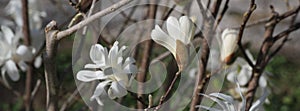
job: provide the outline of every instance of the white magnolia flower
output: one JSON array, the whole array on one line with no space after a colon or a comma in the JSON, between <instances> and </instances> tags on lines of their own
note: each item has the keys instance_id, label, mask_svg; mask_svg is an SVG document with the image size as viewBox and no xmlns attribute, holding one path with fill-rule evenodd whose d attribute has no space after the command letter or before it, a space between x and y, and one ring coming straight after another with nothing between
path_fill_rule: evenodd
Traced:
<instances>
[{"instance_id":1,"label":"white magnolia flower","mask_svg":"<svg viewBox=\"0 0 300 111\"><path fill-rule=\"evenodd\" d=\"M208 98L215 102L218 104L212 107L204 106L205 105L201 105L195 106L209 111L245 111L246 107L246 102L245 98L242 93L239 83L236 80L236 84L238 89L239 95L240 95L242 100L241 102L234 99L232 96L221 93L212 93L208 95L204 94L200 94ZM257 100L251 106L249 111L258 111L266 99L268 95L268 92L265 88L263 95Z\"/></svg>"},{"instance_id":2,"label":"white magnolia flower","mask_svg":"<svg viewBox=\"0 0 300 111\"><path fill-rule=\"evenodd\" d=\"M14 35L13 31L9 28L5 26L1 26L0 39L0 51L1 49L0 58L0 66L2 66L1 71L2 76L6 83L5 74L8 73L8 75L13 81L17 81L18 80L20 76L19 75L18 69L16 64L19 64L18 65L22 71L25 71L27 67L26 63L25 62L31 61L33 56L33 49L28 47L24 45L20 45L17 47L19 41L19 37Z\"/></svg>"},{"instance_id":3,"label":"white magnolia flower","mask_svg":"<svg viewBox=\"0 0 300 111\"><path fill-rule=\"evenodd\" d=\"M97 86L92 97L91 96L90 101L95 100L99 103L97 104L103 105L103 104L100 100L99 96L102 94L105 89L106 86L109 86L108 90L108 94L111 99L117 98L125 96L127 92L126 88L130 86L131 81L136 73L137 73L137 67L134 65L135 61L132 57L128 57L124 60L122 56L123 56L123 51L127 48L124 46L119 49L117 40L113 45L109 52L108 53L107 48L105 48L101 45L100 44L96 44L91 47L90 53L90 57L93 63L94 64L87 64L86 63L85 68L94 69L101 69L99 70L82 70L77 73L77 79L84 82L98 81L100 80L101 81Z\"/></svg>"},{"instance_id":4,"label":"white magnolia flower","mask_svg":"<svg viewBox=\"0 0 300 111\"><path fill-rule=\"evenodd\" d=\"M222 33L220 44L221 52L221 61L227 64L231 64L232 63L234 59L235 53L237 51L238 47L237 43L238 35L238 31L234 29L225 29Z\"/></svg>"},{"instance_id":5,"label":"white magnolia flower","mask_svg":"<svg viewBox=\"0 0 300 111\"><path fill-rule=\"evenodd\" d=\"M252 68L247 62L247 61L242 58L239 57L232 65L233 69L232 71L228 73L227 78L227 80L233 83L234 83L234 78L237 77L237 79L239 82L239 84L243 86L247 84L249 81L251 77L252 73ZM267 84L266 73L265 71L260 78L259 81L259 86L262 88L266 88ZM246 50L246 53L247 55L254 64L255 64L255 61L252 55L249 50ZM246 91L245 89L243 92Z\"/></svg>"},{"instance_id":6,"label":"white magnolia flower","mask_svg":"<svg viewBox=\"0 0 300 111\"><path fill-rule=\"evenodd\" d=\"M193 22L186 16L184 16L180 17L179 22L174 16L173 18L172 16L168 18L166 23L167 29L168 34L163 31L158 25L156 25L154 30L152 30L151 36L154 41L159 44L163 46L169 50L172 53L176 60L180 69L184 68L188 61L189 52L188 51L188 44L190 44L195 32L195 26Z\"/></svg>"}]
</instances>

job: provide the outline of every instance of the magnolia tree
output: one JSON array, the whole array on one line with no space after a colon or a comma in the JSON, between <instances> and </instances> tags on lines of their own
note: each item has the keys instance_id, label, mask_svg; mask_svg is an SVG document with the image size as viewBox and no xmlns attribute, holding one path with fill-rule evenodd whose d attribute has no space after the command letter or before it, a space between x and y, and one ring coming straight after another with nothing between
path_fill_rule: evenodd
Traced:
<instances>
[{"instance_id":1,"label":"magnolia tree","mask_svg":"<svg viewBox=\"0 0 300 111\"><path fill-rule=\"evenodd\" d=\"M167 0L163 1L155 0L68 0L69 4L63 2L52 0L48 2L58 8L54 13L64 13L65 18L52 20L53 13L46 6L41 7L37 4L48 4L35 0L11 0L4 3L4 16L1 20L0 40L0 49L1 85L5 87L7 92L12 92L15 98L21 100L20 105L16 110L24 110L28 111L35 110L61 111L68 110L101 110L105 111L116 110L147 110L175 111L188 110L192 111L201 110L222 111L253 111L264 110L263 104L272 104L268 97L272 92L269 79L273 72L269 72L266 68L274 56L288 43L289 35L299 29L300 25L297 21L297 16L300 9L300 2L287 0L282 6L287 8L279 13L278 8L270 3L270 8L262 10L267 16L260 20L249 20L256 16L256 10L262 6L259 1L251 0L239 5L238 9L232 5L238 1L228 0ZM253 43L258 47L252 54L247 43L243 43L244 38L257 39L249 36L257 36L263 40L258 43ZM242 14L234 18L229 16L228 10L242 10ZM259 33L252 31L250 35L243 34L252 27L263 27ZM71 53L67 53L62 50L67 48L71 44L65 41L72 41L73 48ZM73 59L62 65L66 58L60 55L67 55ZM280 31L275 30L276 26L281 28L283 21L287 27ZM64 82L66 77L75 78L70 82ZM76 88L71 91L70 86Z\"/></svg>"}]
</instances>

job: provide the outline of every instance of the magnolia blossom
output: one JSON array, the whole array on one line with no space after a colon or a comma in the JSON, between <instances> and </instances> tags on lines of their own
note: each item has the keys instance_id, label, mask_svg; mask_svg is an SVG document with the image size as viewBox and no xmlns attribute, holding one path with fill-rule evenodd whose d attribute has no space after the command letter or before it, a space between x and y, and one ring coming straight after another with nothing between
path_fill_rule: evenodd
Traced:
<instances>
[{"instance_id":1,"label":"magnolia blossom","mask_svg":"<svg viewBox=\"0 0 300 111\"><path fill-rule=\"evenodd\" d=\"M127 57L124 61L123 55L123 51L127 48L124 46L119 49L117 40L113 45L109 52L102 45L98 44L93 45L90 50L90 57L93 63L94 64L86 64L84 68L93 69L95 70L82 70L77 73L77 79L84 82L99 81L100 79L100 83L97 86L92 97L91 96L90 101L95 100L99 103L97 104L103 105L99 97L103 92L104 91L106 86L109 86L108 91L107 89L108 95L111 99L122 97L124 96L128 93L127 92L126 88L130 86L131 81L136 73L137 73L137 67L134 65L135 61L132 57Z\"/></svg>"},{"instance_id":2,"label":"magnolia blossom","mask_svg":"<svg viewBox=\"0 0 300 111\"><path fill-rule=\"evenodd\" d=\"M221 61L227 64L231 64L232 63L234 59L235 53L238 47L237 43L238 35L238 31L233 29L225 29L222 33L220 44L221 52Z\"/></svg>"},{"instance_id":3,"label":"magnolia blossom","mask_svg":"<svg viewBox=\"0 0 300 111\"><path fill-rule=\"evenodd\" d=\"M240 95L242 100L241 102L234 99L232 96L221 93L212 93L208 95L204 94L200 94L214 101L218 105L211 107L201 105L195 106L210 111L245 111L246 107L246 102L245 98L242 93L240 86L237 80L235 79L236 84L238 89L239 95ZM252 106L251 106L249 111L258 111L259 109L262 105L266 99L268 95L268 91L265 89L263 94L259 99L254 102Z\"/></svg>"},{"instance_id":4,"label":"magnolia blossom","mask_svg":"<svg viewBox=\"0 0 300 111\"><path fill-rule=\"evenodd\" d=\"M168 34L163 31L158 25L156 25L154 30L152 30L151 36L154 41L159 44L163 46L169 50L172 53L176 60L178 64L180 71L183 67L184 68L188 61L189 52L188 51L188 44L190 44L195 32L195 26L193 22L186 16L184 16L180 17L179 21L174 17L170 16L167 20L166 22L167 30Z\"/></svg>"},{"instance_id":5,"label":"magnolia blossom","mask_svg":"<svg viewBox=\"0 0 300 111\"><path fill-rule=\"evenodd\" d=\"M251 77L252 73L252 68L247 62L247 61L242 58L237 58L237 60L232 65L232 71L228 73L227 78L227 80L233 83L234 83L234 78L237 77L237 79L240 85L244 86L245 85L248 83ZM260 78L259 81L259 86L262 88L266 88L267 84L266 73L265 71ZM252 55L249 50L246 50L246 53L250 60L254 63L255 63L255 61ZM247 91L246 90L246 88L242 88L243 92Z\"/></svg>"},{"instance_id":6,"label":"magnolia blossom","mask_svg":"<svg viewBox=\"0 0 300 111\"><path fill-rule=\"evenodd\" d=\"M17 46L19 41L19 37L14 35L13 31L9 28L5 26L1 26L2 33L1 31L0 34L0 51L1 49L0 58L0 66L2 66L1 71L2 76L6 83L5 74L7 73L10 78L14 81L16 81L20 78L17 66L16 64L18 64L18 65L22 71L25 71L27 67L26 63L24 62L31 61L33 57L33 49L28 47L24 45L21 45Z\"/></svg>"}]
</instances>

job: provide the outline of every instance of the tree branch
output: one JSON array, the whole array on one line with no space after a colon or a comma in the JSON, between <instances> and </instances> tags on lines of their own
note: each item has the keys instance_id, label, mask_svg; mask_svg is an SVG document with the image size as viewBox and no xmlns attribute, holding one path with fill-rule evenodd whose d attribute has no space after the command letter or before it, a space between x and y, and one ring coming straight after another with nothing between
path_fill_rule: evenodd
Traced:
<instances>
[{"instance_id":1,"label":"tree branch","mask_svg":"<svg viewBox=\"0 0 300 111\"><path fill-rule=\"evenodd\" d=\"M103 10L92 15L88 18L82 21L75 25L70 28L63 31L58 32L57 35L56 39L59 40L63 39L65 37L73 33L79 29L87 25L93 21L99 18L100 17L104 16L113 12L123 6L129 3L134 0L121 0L121 1Z\"/></svg>"},{"instance_id":2,"label":"tree branch","mask_svg":"<svg viewBox=\"0 0 300 111\"><path fill-rule=\"evenodd\" d=\"M26 0L22 0L22 13L23 25L22 29L24 37L23 40L24 40L24 44L29 47L30 47L31 44L30 33L29 21L28 14L28 1ZM31 62L28 62L28 65L26 75L25 89L24 100L25 109L26 111L30 111L31 109L31 89L32 73L33 69L32 65L33 61L29 61Z\"/></svg>"},{"instance_id":3,"label":"tree branch","mask_svg":"<svg viewBox=\"0 0 300 111\"><path fill-rule=\"evenodd\" d=\"M241 25L239 29L238 40L237 45L238 43L239 48L241 51L246 60L251 67L254 67L254 65L250 59L247 55L244 48L242 44L242 39L245 27L247 23L250 18L251 15L256 8L255 0L251 0L249 9L248 10L244 15L243 18L243 23Z\"/></svg>"}]
</instances>

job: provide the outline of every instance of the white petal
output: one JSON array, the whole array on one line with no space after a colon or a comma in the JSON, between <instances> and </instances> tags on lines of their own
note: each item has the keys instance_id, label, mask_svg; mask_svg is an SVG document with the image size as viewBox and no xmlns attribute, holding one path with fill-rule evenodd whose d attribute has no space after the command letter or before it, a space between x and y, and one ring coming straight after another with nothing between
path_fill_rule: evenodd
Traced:
<instances>
[{"instance_id":1,"label":"white petal","mask_svg":"<svg viewBox=\"0 0 300 111\"><path fill-rule=\"evenodd\" d=\"M33 56L32 50L26 46L24 45L20 45L17 50L16 52L19 56L21 59L22 60L27 61L31 61Z\"/></svg>"},{"instance_id":2,"label":"white petal","mask_svg":"<svg viewBox=\"0 0 300 111\"><path fill-rule=\"evenodd\" d=\"M103 46L99 44L96 44L92 46L90 50L90 57L93 62L97 64L104 64L105 63L104 50Z\"/></svg>"},{"instance_id":3,"label":"white petal","mask_svg":"<svg viewBox=\"0 0 300 111\"><path fill-rule=\"evenodd\" d=\"M265 88L267 85L267 81L265 77L264 76L263 74L259 79L259 86L263 88Z\"/></svg>"},{"instance_id":4,"label":"white petal","mask_svg":"<svg viewBox=\"0 0 300 111\"><path fill-rule=\"evenodd\" d=\"M234 103L234 99L230 96L222 93L212 93L208 95L213 96L219 98L228 102L232 104Z\"/></svg>"},{"instance_id":5,"label":"white petal","mask_svg":"<svg viewBox=\"0 0 300 111\"><path fill-rule=\"evenodd\" d=\"M16 65L12 60L8 60L5 64L4 66L6 70L8 75L11 79L11 80L15 81L19 80L20 77L19 72Z\"/></svg>"},{"instance_id":6,"label":"white petal","mask_svg":"<svg viewBox=\"0 0 300 111\"><path fill-rule=\"evenodd\" d=\"M12 40L14 36L14 34L10 28L6 26L1 26L1 29L7 42L10 44L12 44Z\"/></svg>"},{"instance_id":7,"label":"white petal","mask_svg":"<svg viewBox=\"0 0 300 111\"><path fill-rule=\"evenodd\" d=\"M227 80L233 83L234 83L235 79L234 81L235 77L236 79L237 73L236 71L232 71L234 72L230 72L227 76L227 78L226 76Z\"/></svg>"},{"instance_id":8,"label":"white petal","mask_svg":"<svg viewBox=\"0 0 300 111\"><path fill-rule=\"evenodd\" d=\"M97 86L91 98L90 99L91 101L95 99L96 99L98 104L103 105L103 104L100 100L99 96L102 94L105 89L104 89L107 84L108 86L108 83L112 82L108 80L106 81L100 82Z\"/></svg>"},{"instance_id":9,"label":"white petal","mask_svg":"<svg viewBox=\"0 0 300 111\"><path fill-rule=\"evenodd\" d=\"M182 38L184 38L184 34L183 33L180 29L179 21L175 18L175 17L171 16L167 19L166 26L167 24L167 30L169 35L176 40L177 39L182 40L180 41L184 42Z\"/></svg>"},{"instance_id":10,"label":"white petal","mask_svg":"<svg viewBox=\"0 0 300 111\"><path fill-rule=\"evenodd\" d=\"M83 67L86 68L95 69L100 68L102 68L100 67L104 65L92 64L87 64Z\"/></svg>"},{"instance_id":11,"label":"white petal","mask_svg":"<svg viewBox=\"0 0 300 111\"><path fill-rule=\"evenodd\" d=\"M246 54L252 62L255 62L254 58L250 51L248 50L244 51L246 52Z\"/></svg>"},{"instance_id":12,"label":"white petal","mask_svg":"<svg viewBox=\"0 0 300 111\"><path fill-rule=\"evenodd\" d=\"M108 60L109 59L111 67L112 66L117 66L118 58L118 41L116 41L113 45L109 52L108 58L109 56Z\"/></svg>"},{"instance_id":13,"label":"white petal","mask_svg":"<svg viewBox=\"0 0 300 111\"><path fill-rule=\"evenodd\" d=\"M129 74L134 74L138 72L138 70L136 66L137 65L130 64L128 65L124 68L124 73Z\"/></svg>"},{"instance_id":14,"label":"white petal","mask_svg":"<svg viewBox=\"0 0 300 111\"><path fill-rule=\"evenodd\" d=\"M110 97L110 98L115 99L117 97L122 97L126 95L127 93L127 91L124 86L120 85L122 84L124 84L120 82L122 81L118 81L121 83L115 82L112 82L111 86L108 92L108 93Z\"/></svg>"},{"instance_id":15,"label":"white petal","mask_svg":"<svg viewBox=\"0 0 300 111\"><path fill-rule=\"evenodd\" d=\"M242 102L240 109L239 107L240 111L245 111L246 101L246 100L242 93L241 86L240 88L239 81L236 79L238 78L235 78L235 82L237 86L239 94L240 94L242 101Z\"/></svg>"},{"instance_id":16,"label":"white petal","mask_svg":"<svg viewBox=\"0 0 300 111\"><path fill-rule=\"evenodd\" d=\"M19 60L18 65L23 72L25 72L26 71L28 67L26 63L24 61L20 61Z\"/></svg>"},{"instance_id":17,"label":"white petal","mask_svg":"<svg viewBox=\"0 0 300 111\"><path fill-rule=\"evenodd\" d=\"M217 98L204 94L200 94L200 95L204 95L203 96L208 98L215 102L220 106L221 106L223 110L227 109L226 106L226 104L222 101Z\"/></svg>"},{"instance_id":18,"label":"white petal","mask_svg":"<svg viewBox=\"0 0 300 111\"><path fill-rule=\"evenodd\" d=\"M79 71L77 74L77 79L84 82L89 82L94 80L103 79L107 78L103 73L102 71L94 71L82 70L83 71Z\"/></svg>"},{"instance_id":19,"label":"white petal","mask_svg":"<svg viewBox=\"0 0 300 111\"><path fill-rule=\"evenodd\" d=\"M169 50L175 57L176 54L176 43L174 38L172 38L169 36L164 32L162 30L158 25L156 25L154 30L152 30L151 35L152 39L157 43L163 46Z\"/></svg>"},{"instance_id":20,"label":"white petal","mask_svg":"<svg viewBox=\"0 0 300 111\"><path fill-rule=\"evenodd\" d=\"M42 62L42 57L41 56L37 56L37 57L34 62L34 66L35 68L39 68L41 66Z\"/></svg>"},{"instance_id":21,"label":"white petal","mask_svg":"<svg viewBox=\"0 0 300 111\"><path fill-rule=\"evenodd\" d=\"M249 69L243 66L238 76L237 75L238 78L237 79L239 80L239 84L242 85L242 86L247 84L250 79L251 73L251 71L247 70Z\"/></svg>"},{"instance_id":22,"label":"white petal","mask_svg":"<svg viewBox=\"0 0 300 111\"><path fill-rule=\"evenodd\" d=\"M180 27L181 31L184 35L183 37L182 35L184 41L182 42L186 44L186 45L190 43L192 38L194 34L194 25L192 21L186 16L182 16L179 21L180 23Z\"/></svg>"},{"instance_id":23,"label":"white petal","mask_svg":"<svg viewBox=\"0 0 300 111\"><path fill-rule=\"evenodd\" d=\"M123 65L123 66L127 66L128 64L132 64L136 62L134 58L130 57L127 57Z\"/></svg>"}]
</instances>

